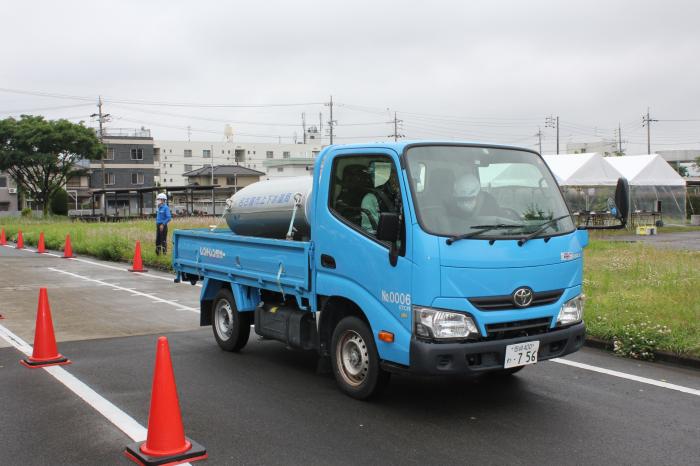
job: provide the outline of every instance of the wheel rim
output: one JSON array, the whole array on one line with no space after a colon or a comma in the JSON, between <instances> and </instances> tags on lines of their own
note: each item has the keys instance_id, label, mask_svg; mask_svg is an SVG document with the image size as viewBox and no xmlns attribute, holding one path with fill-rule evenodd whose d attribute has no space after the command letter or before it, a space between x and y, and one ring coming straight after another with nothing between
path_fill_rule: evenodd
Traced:
<instances>
[{"instance_id":1,"label":"wheel rim","mask_svg":"<svg viewBox=\"0 0 700 466\"><path fill-rule=\"evenodd\" d=\"M233 312L230 304L226 299L222 299L216 304L215 311L215 327L218 335L222 340L226 340L230 339L233 331L234 322L233 321Z\"/></svg>"},{"instance_id":2,"label":"wheel rim","mask_svg":"<svg viewBox=\"0 0 700 466\"><path fill-rule=\"evenodd\" d=\"M369 351L365 342L361 336L356 332L351 330L347 330L342 335L336 348L336 359L340 374L347 384L354 386L360 386L365 380L369 370Z\"/></svg>"}]
</instances>

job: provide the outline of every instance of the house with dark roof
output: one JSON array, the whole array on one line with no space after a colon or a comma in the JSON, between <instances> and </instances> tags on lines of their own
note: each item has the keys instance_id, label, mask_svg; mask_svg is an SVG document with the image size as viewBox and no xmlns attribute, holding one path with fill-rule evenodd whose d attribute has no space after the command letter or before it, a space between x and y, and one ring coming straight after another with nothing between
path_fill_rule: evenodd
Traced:
<instances>
[{"instance_id":1,"label":"house with dark roof","mask_svg":"<svg viewBox=\"0 0 700 466\"><path fill-rule=\"evenodd\" d=\"M206 186L217 185L223 188L233 188L234 192L242 188L258 181L266 173L238 165L218 165L213 167L213 175L211 166L207 166L183 173L183 177L186 177L190 185L195 185Z\"/></svg>"}]
</instances>

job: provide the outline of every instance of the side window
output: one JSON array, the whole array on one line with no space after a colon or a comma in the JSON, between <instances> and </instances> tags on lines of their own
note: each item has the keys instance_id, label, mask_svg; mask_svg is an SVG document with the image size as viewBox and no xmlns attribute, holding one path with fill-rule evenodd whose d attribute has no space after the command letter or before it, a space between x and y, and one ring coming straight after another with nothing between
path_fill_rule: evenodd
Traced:
<instances>
[{"instance_id":1,"label":"side window","mask_svg":"<svg viewBox=\"0 0 700 466\"><path fill-rule=\"evenodd\" d=\"M386 156L375 155L373 156L353 156L336 158L333 165L329 205L330 209L339 217L356 227L367 235L375 237L380 213L385 212L393 212L401 214L401 195L396 167L392 160Z\"/></svg>"}]
</instances>

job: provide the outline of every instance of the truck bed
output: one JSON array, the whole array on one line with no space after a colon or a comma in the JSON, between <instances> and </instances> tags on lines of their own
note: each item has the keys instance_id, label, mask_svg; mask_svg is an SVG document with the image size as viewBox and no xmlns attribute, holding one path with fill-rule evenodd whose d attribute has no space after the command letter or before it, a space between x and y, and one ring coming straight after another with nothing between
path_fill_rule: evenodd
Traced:
<instances>
[{"instance_id":1,"label":"truck bed","mask_svg":"<svg viewBox=\"0 0 700 466\"><path fill-rule=\"evenodd\" d=\"M312 298L312 242L307 242L244 236L237 235L229 230L191 229L193 230L175 230L173 234L173 267L179 275L183 273L205 279L214 279L240 285L280 292L295 296L300 305L314 302Z\"/></svg>"}]
</instances>

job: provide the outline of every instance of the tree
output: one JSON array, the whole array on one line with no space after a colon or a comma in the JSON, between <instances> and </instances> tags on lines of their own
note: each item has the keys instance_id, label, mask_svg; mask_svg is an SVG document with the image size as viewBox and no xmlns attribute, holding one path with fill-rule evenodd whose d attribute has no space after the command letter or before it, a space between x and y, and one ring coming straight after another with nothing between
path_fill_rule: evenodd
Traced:
<instances>
[{"instance_id":1,"label":"tree","mask_svg":"<svg viewBox=\"0 0 700 466\"><path fill-rule=\"evenodd\" d=\"M674 162L670 164L677 172L680 176L685 177L689 175L688 171L686 167L679 164L681 163L678 162Z\"/></svg>"},{"instance_id":2,"label":"tree","mask_svg":"<svg viewBox=\"0 0 700 466\"><path fill-rule=\"evenodd\" d=\"M19 120L8 118L0 121L0 170L7 171L24 191L41 205L45 216L48 212L51 198L64 186L68 178L85 170L74 165L80 159L95 160L100 158L104 151L104 147L99 141L94 131L82 123L76 124L63 119L55 120L46 120L41 116L22 115Z\"/></svg>"},{"instance_id":3,"label":"tree","mask_svg":"<svg viewBox=\"0 0 700 466\"><path fill-rule=\"evenodd\" d=\"M69 199L68 194L64 189L59 189L54 195L51 199L50 204L50 209L52 214L57 215L64 215L64 216L68 214L68 203Z\"/></svg>"}]
</instances>

